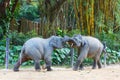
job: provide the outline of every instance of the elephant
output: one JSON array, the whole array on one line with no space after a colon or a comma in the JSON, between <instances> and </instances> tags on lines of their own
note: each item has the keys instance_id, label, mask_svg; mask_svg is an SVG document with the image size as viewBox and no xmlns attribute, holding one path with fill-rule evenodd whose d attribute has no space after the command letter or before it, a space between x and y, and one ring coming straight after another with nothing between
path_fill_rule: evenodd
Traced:
<instances>
[{"instance_id":1,"label":"elephant","mask_svg":"<svg viewBox=\"0 0 120 80\"><path fill-rule=\"evenodd\" d=\"M30 39L25 42L21 50L21 52L19 58L17 62L14 66L13 70L15 71L19 71L19 68L22 63L29 60L34 60L34 64L35 68L36 71L40 71L41 70L40 65L40 60L44 60L46 64L46 67L47 71L51 71L52 70L51 67L52 62L51 59L52 51L55 49L60 49L64 47L64 40L65 42L64 38L57 36L52 36L48 38L45 38L47 39L37 37L33 38Z\"/></svg>"},{"instance_id":2,"label":"elephant","mask_svg":"<svg viewBox=\"0 0 120 80\"><path fill-rule=\"evenodd\" d=\"M88 58L92 58L93 60L93 65L92 69L95 69L98 64L98 68L102 68L102 65L100 59L101 54L103 51L105 55L106 51L105 52L106 45L101 43L100 40L97 39L97 38L90 36L83 36L79 34L74 35L72 38L68 38L67 42L71 45L72 48L77 48L78 52L78 58L73 68L74 71L77 71L78 70L78 66L82 71L83 67L83 63L84 59L88 57Z\"/></svg>"}]
</instances>

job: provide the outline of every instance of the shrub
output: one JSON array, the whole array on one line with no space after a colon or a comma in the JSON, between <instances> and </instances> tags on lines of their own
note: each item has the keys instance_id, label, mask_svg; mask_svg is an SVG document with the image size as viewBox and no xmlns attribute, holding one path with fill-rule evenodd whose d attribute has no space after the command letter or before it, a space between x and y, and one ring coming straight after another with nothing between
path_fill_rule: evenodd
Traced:
<instances>
[{"instance_id":1,"label":"shrub","mask_svg":"<svg viewBox=\"0 0 120 80\"><path fill-rule=\"evenodd\" d=\"M31 31L25 34L21 33L16 32L18 31L11 32L13 31L10 32L9 37L11 41L11 44L14 45L23 45L25 41L26 41L31 38L37 36L37 34L34 30L32 31Z\"/></svg>"},{"instance_id":2,"label":"shrub","mask_svg":"<svg viewBox=\"0 0 120 80\"><path fill-rule=\"evenodd\" d=\"M62 65L63 63L68 64L69 64L70 60L70 57L66 55L68 55L70 51L69 48L61 48L63 49L58 49L54 50L53 55L52 53L52 57L53 65ZM65 60L66 60L66 61L65 62Z\"/></svg>"},{"instance_id":3,"label":"shrub","mask_svg":"<svg viewBox=\"0 0 120 80\"><path fill-rule=\"evenodd\" d=\"M107 64L112 64L119 63L120 61L120 53L114 50L112 50L109 48L106 49L107 55L107 61L106 59ZM102 63L104 59L103 58L102 56Z\"/></svg>"}]
</instances>

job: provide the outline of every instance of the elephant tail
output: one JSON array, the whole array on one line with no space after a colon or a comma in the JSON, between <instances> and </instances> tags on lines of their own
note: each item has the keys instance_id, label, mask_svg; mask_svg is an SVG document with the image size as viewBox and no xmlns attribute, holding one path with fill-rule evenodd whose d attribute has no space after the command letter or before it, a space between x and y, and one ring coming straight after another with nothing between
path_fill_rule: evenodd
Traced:
<instances>
[{"instance_id":1,"label":"elephant tail","mask_svg":"<svg viewBox=\"0 0 120 80\"><path fill-rule=\"evenodd\" d=\"M106 47L106 42L103 42L103 51L106 50L107 46Z\"/></svg>"},{"instance_id":2,"label":"elephant tail","mask_svg":"<svg viewBox=\"0 0 120 80\"><path fill-rule=\"evenodd\" d=\"M103 47L104 59L104 68L106 65L106 60L107 54L106 50L107 46L106 47L106 42L103 42Z\"/></svg>"},{"instance_id":3,"label":"elephant tail","mask_svg":"<svg viewBox=\"0 0 120 80\"><path fill-rule=\"evenodd\" d=\"M23 54L25 51L25 47L24 44L21 50L20 57L20 65L22 62Z\"/></svg>"}]
</instances>

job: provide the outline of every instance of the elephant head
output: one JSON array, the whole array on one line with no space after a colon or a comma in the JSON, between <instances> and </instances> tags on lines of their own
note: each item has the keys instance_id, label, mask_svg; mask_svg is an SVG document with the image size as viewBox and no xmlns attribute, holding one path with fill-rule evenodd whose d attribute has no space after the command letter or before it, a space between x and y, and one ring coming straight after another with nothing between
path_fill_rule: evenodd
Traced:
<instances>
[{"instance_id":1,"label":"elephant head","mask_svg":"<svg viewBox=\"0 0 120 80\"><path fill-rule=\"evenodd\" d=\"M57 36L53 36L49 38L51 39L50 40L49 44L54 48L60 48L58 49L63 48L64 44L64 41L62 37Z\"/></svg>"},{"instance_id":2,"label":"elephant head","mask_svg":"<svg viewBox=\"0 0 120 80\"><path fill-rule=\"evenodd\" d=\"M72 47L77 47L85 45L84 44L84 40L83 40L81 35L79 34L77 35L75 35L67 41L71 46Z\"/></svg>"}]
</instances>

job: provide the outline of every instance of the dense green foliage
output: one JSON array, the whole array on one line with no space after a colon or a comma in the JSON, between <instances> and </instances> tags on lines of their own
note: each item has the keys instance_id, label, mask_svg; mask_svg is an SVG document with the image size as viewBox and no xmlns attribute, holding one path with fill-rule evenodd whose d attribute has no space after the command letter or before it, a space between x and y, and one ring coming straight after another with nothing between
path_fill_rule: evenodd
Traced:
<instances>
[{"instance_id":1,"label":"dense green foliage","mask_svg":"<svg viewBox=\"0 0 120 80\"><path fill-rule=\"evenodd\" d=\"M9 36L10 40L10 45L9 49L10 47L9 52L10 52L9 55L9 60L10 64L12 64L16 63L17 59L18 61L20 51L24 42L29 39L38 35L33 31L30 32L25 34L21 33L19 33L15 31L16 32L10 32ZM5 38L1 40L0 43L1 47L0 45L0 56L1 54L0 61L1 64L2 66L5 62L5 56L6 42L6 38ZM31 62L26 63L28 62L24 63L24 65L29 64L32 62L30 61Z\"/></svg>"},{"instance_id":2,"label":"dense green foliage","mask_svg":"<svg viewBox=\"0 0 120 80\"><path fill-rule=\"evenodd\" d=\"M40 15L39 11L38 6L33 6L35 5L23 3L23 4L22 8L21 6L19 12L18 19L24 18L34 21L37 19L39 19L39 15Z\"/></svg>"},{"instance_id":3,"label":"dense green foliage","mask_svg":"<svg viewBox=\"0 0 120 80\"><path fill-rule=\"evenodd\" d=\"M35 31L31 31L27 33L23 34L24 33L19 33L16 31L11 31L9 30L10 24L11 19L13 18L16 20L20 20L21 18L25 18L34 21L40 21L44 23L44 29L42 30L48 29L46 30L53 29L55 31L56 35L63 36L65 35L72 36L75 34L79 34L79 33L83 34L88 35L86 26L82 26L85 28L77 28L76 26L80 27L77 24L77 19L75 18L76 16L74 8L77 7L80 11L79 6L80 8L79 3L80 0L76 0L74 1L78 1L76 5L73 5L73 1L72 0L68 0L64 6L65 7L62 7L60 11L58 9L53 12L49 13L50 12L44 10L50 10L45 8L47 7L45 6L53 7L55 4L55 0L51 0L50 4L46 5L43 2L48 0L41 0L38 2L25 3L25 1L24 0L20 0L23 1L24 3L21 4L20 2L18 3L14 13L11 12L12 6L13 6L13 2L10 3L10 8L9 6L7 10L6 8L6 13L7 17L3 18L0 18L0 65L6 64L5 63L5 57L6 41L6 37L9 37L10 39L10 47L9 52L10 50L9 57L9 63L13 65L14 64L15 64L19 57L18 57L23 44L25 41L33 37L38 36L36 32ZM108 46L107 51L108 54L107 59L107 64L118 63L120 60L120 27L119 29L120 23L120 16L119 11L120 1L118 0L116 1L116 5L115 7L116 9L113 14L114 14L115 21L109 20L109 17L106 17L106 23L103 19L106 13L104 14L105 11L99 10L95 16L95 26L97 26L95 29L95 35L93 35L102 41L102 42L106 42L107 48ZM70 65L70 56L67 56L70 50L69 48L65 48L61 49L56 49L53 53L52 57L53 65L61 65L63 64ZM49 19L47 18L54 19L50 17L58 18L57 19L56 21L53 21L54 25L52 25L52 29L51 27L48 27L48 23L50 26L51 22L46 20ZM83 19L87 19L87 15L86 17L84 16L88 13L86 12L90 12L91 8L85 11L83 10L81 14L84 14ZM84 63L87 65L91 64L92 59L85 59ZM26 62L22 65L29 65L33 64L33 61L29 61L27 62ZM83 5L84 9L87 3L85 0L83 0ZM75 53L74 57L76 61L77 58L77 54L75 49ZM104 54L103 54L101 59L103 64L104 61ZM72 26L70 30L65 27L67 26ZM85 25L87 24L84 22L88 20L86 20L81 20L84 24ZM80 18L80 14L78 11L78 16L76 17ZM114 28L114 25L119 27ZM99 28L101 28L101 30L99 33ZM52 15L56 15L58 16L50 16ZM82 32L82 29L84 29L84 32ZM39 37L43 37L41 34ZM57 11L56 13L57 10L59 14L57 15ZM47 31L45 32L49 32L51 31ZM88 17L90 15L89 13ZM78 22L80 20L79 18ZM81 23L80 26L82 25ZM42 61L41 64L43 63ZM66 8L67 6L67 10ZM56 24L57 22L57 26Z\"/></svg>"},{"instance_id":4,"label":"dense green foliage","mask_svg":"<svg viewBox=\"0 0 120 80\"><path fill-rule=\"evenodd\" d=\"M37 34L33 31L31 32L30 32L26 34L15 32L11 32L10 37L10 48L9 52L10 50L9 57L9 63L13 65L15 64L19 57L19 54L23 44L25 41L33 37L37 36ZM57 49L53 52L52 57L53 66L54 65L70 65L70 56L68 56L68 55L70 51L70 49L68 48L64 48L62 49ZM117 51L110 49L110 46L106 49L108 54L107 55L107 64L116 63L118 63L120 60L120 52L118 53ZM1 54L0 58L0 62L2 66L5 62L5 52L6 40L5 38L1 40L0 43L1 47L0 45L0 56ZM91 59L85 59L84 64L86 65L90 65L92 61ZM29 61L24 63L22 64L24 65L33 65L33 61ZM77 54L75 49L75 53L74 57L75 61L77 58ZM103 64L104 62L104 54L103 54L101 59L102 61ZM58 30L58 34L61 35L64 33L61 34L61 30ZM109 40L107 40L105 41L110 43ZM40 63L43 64L43 61Z\"/></svg>"}]
</instances>

